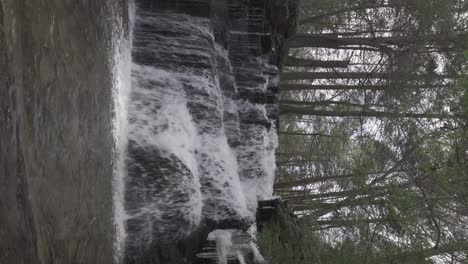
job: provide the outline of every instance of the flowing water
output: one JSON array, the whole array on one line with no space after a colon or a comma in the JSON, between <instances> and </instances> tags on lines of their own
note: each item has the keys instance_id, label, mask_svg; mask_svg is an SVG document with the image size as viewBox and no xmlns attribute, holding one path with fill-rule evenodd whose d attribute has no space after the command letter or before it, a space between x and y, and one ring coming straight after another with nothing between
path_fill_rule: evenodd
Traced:
<instances>
[{"instance_id":1,"label":"flowing water","mask_svg":"<svg viewBox=\"0 0 468 264\"><path fill-rule=\"evenodd\" d=\"M117 167L116 194L116 219L120 232L117 243L125 263L139 263L144 260L157 258L156 248L186 239L203 228L207 232L217 229L235 229L244 230L255 224L255 213L258 199L267 199L271 196L274 173L274 151L277 143L274 120L275 110L272 100L277 80L277 69L269 63L269 57L262 52L261 40L266 34L261 26L259 31L252 30L253 23L241 22L252 12L261 18L262 9L251 10L241 3L236 6L212 8L211 15L193 14L193 5L201 4L193 0L190 11L182 12L162 6L149 5L143 1L130 10L132 34L126 37L117 53L118 90L116 95L121 107L116 126L121 158ZM213 19L223 12L231 17L231 26L226 26L228 20Z\"/></svg>"}]
</instances>

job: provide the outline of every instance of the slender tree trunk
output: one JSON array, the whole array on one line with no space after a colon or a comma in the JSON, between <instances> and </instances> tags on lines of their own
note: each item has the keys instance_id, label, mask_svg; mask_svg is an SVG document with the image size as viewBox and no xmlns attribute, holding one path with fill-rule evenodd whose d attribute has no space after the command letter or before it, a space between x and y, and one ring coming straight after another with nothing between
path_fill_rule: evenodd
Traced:
<instances>
[{"instance_id":1,"label":"slender tree trunk","mask_svg":"<svg viewBox=\"0 0 468 264\"><path fill-rule=\"evenodd\" d=\"M339 105L349 107L358 107L364 109L368 108L370 106L384 107L381 105L369 104L367 105L352 103L344 101L315 101L317 102L305 101L286 100L282 100L280 101L279 102L280 108L284 105L294 105L313 106L311 107L320 106L328 106Z\"/></svg>"},{"instance_id":2,"label":"slender tree trunk","mask_svg":"<svg viewBox=\"0 0 468 264\"><path fill-rule=\"evenodd\" d=\"M367 206L370 205L379 205L385 202L386 201L382 199L380 200L373 200L371 196L350 200L344 203L316 203L316 202L301 204L293 204L292 206L294 211L315 210L334 210L345 207Z\"/></svg>"},{"instance_id":3,"label":"slender tree trunk","mask_svg":"<svg viewBox=\"0 0 468 264\"><path fill-rule=\"evenodd\" d=\"M321 161L318 159L298 159L300 160L295 160L279 161L278 160L277 165L281 166L286 165L298 164L310 162L316 162Z\"/></svg>"},{"instance_id":4,"label":"slender tree trunk","mask_svg":"<svg viewBox=\"0 0 468 264\"><path fill-rule=\"evenodd\" d=\"M319 157L315 159L300 160L286 161L277 161L277 163L276 163L278 167L283 166L298 166L303 165L308 162L324 162L327 160L324 158Z\"/></svg>"},{"instance_id":5,"label":"slender tree trunk","mask_svg":"<svg viewBox=\"0 0 468 264\"><path fill-rule=\"evenodd\" d=\"M292 80L305 80L326 79L386 79L390 78L390 74L386 73L359 72L301 72L282 72L281 75L281 81Z\"/></svg>"},{"instance_id":6,"label":"slender tree trunk","mask_svg":"<svg viewBox=\"0 0 468 264\"><path fill-rule=\"evenodd\" d=\"M359 224L381 223L388 221L388 219L384 218L375 218L371 219L338 219L322 220L318 220L314 223L318 226L331 225L335 227L351 226Z\"/></svg>"},{"instance_id":7,"label":"slender tree trunk","mask_svg":"<svg viewBox=\"0 0 468 264\"><path fill-rule=\"evenodd\" d=\"M365 189L367 188L360 189L356 189L343 191L331 192L327 192L314 194L310 194L309 195L310 191L300 191L303 193L295 193L290 197L304 197L309 200L316 199L320 200L321 199L327 199L332 198L345 197L351 195L358 195L374 193L378 192L382 193L383 190L385 194L387 191L395 189L395 187L383 186L381 187L376 187ZM284 190L286 191L282 192L287 194L288 190Z\"/></svg>"},{"instance_id":8,"label":"slender tree trunk","mask_svg":"<svg viewBox=\"0 0 468 264\"><path fill-rule=\"evenodd\" d=\"M348 67L350 62L348 61L334 60L328 61L318 60L306 59L289 56L286 60L284 66L297 67L308 67L319 68L317 67L326 68L346 68Z\"/></svg>"},{"instance_id":9,"label":"slender tree trunk","mask_svg":"<svg viewBox=\"0 0 468 264\"><path fill-rule=\"evenodd\" d=\"M438 34L422 36L398 36L376 37L340 37L338 32L336 35L310 34L304 34L300 33L295 35L288 40L288 45L290 48L309 47L319 47L328 48L348 46L365 46L379 48L383 46L395 46L402 47L417 44L422 44L427 46L430 44L436 44L444 47L451 46L455 43L456 44L465 40L467 33L454 34L449 36L442 34Z\"/></svg>"},{"instance_id":10,"label":"slender tree trunk","mask_svg":"<svg viewBox=\"0 0 468 264\"><path fill-rule=\"evenodd\" d=\"M401 77L396 73L393 74L384 72L284 72L281 74L281 78L283 81L290 80L304 80L327 79L389 79L393 77ZM458 76L452 75L428 75L412 74L407 77L412 80L436 79L455 78Z\"/></svg>"},{"instance_id":11,"label":"slender tree trunk","mask_svg":"<svg viewBox=\"0 0 468 264\"><path fill-rule=\"evenodd\" d=\"M400 189L405 188L411 186L411 183L405 183L395 186L383 186L364 188L333 192L326 192L322 193L310 194L311 190L276 190L275 192L279 194L284 198L290 200L292 204L301 202L323 200L339 198L345 198L350 196L365 195L382 196L396 189Z\"/></svg>"},{"instance_id":12,"label":"slender tree trunk","mask_svg":"<svg viewBox=\"0 0 468 264\"><path fill-rule=\"evenodd\" d=\"M376 33L380 34L384 33L388 34L392 33L401 32L403 31L382 30L362 30L360 31L349 31L341 32L325 33L321 33L321 35L328 36L337 36L335 35L344 36L354 36L366 34L376 34Z\"/></svg>"},{"instance_id":13,"label":"slender tree trunk","mask_svg":"<svg viewBox=\"0 0 468 264\"><path fill-rule=\"evenodd\" d=\"M295 132L291 132L281 131L277 133L281 135L289 135L306 136L310 136L327 137L337 137L331 135L319 133L309 133Z\"/></svg>"},{"instance_id":14,"label":"slender tree trunk","mask_svg":"<svg viewBox=\"0 0 468 264\"><path fill-rule=\"evenodd\" d=\"M281 84L280 86L280 90L283 91L290 91L313 90L385 90L394 88L392 86L382 85L318 85L296 84L289 84L285 83L287 84Z\"/></svg>"},{"instance_id":15,"label":"slender tree trunk","mask_svg":"<svg viewBox=\"0 0 468 264\"><path fill-rule=\"evenodd\" d=\"M306 155L310 154L309 152L305 152L289 153L281 152L277 152L276 155L285 156L289 156L289 157L302 155Z\"/></svg>"},{"instance_id":16,"label":"slender tree trunk","mask_svg":"<svg viewBox=\"0 0 468 264\"><path fill-rule=\"evenodd\" d=\"M309 176L303 179L277 183L273 187L279 191L282 191L278 189L284 189L288 188L299 187L310 184L315 183L327 181L353 177L355 175L351 174L341 174L337 175L325 176L315 177L311 177ZM366 174L369 175L367 176L372 175L386 174L398 172L395 168L390 169L392 170L384 171L380 171ZM407 185L403 185L401 186L405 186Z\"/></svg>"},{"instance_id":17,"label":"slender tree trunk","mask_svg":"<svg viewBox=\"0 0 468 264\"><path fill-rule=\"evenodd\" d=\"M376 91L398 89L432 89L448 87L447 85L405 85L401 87L398 87L390 85L318 85L296 84L292 84L284 83L280 85L280 91L291 91L314 90L374 90Z\"/></svg>"},{"instance_id":18,"label":"slender tree trunk","mask_svg":"<svg viewBox=\"0 0 468 264\"><path fill-rule=\"evenodd\" d=\"M323 19L327 17L334 16L350 12L362 11L368 9L385 8L396 7L396 5L380 4L369 4L371 5L366 5L347 7L335 10L332 11L327 13L318 15L300 20L299 22L300 24L304 24L313 23L319 20Z\"/></svg>"},{"instance_id":19,"label":"slender tree trunk","mask_svg":"<svg viewBox=\"0 0 468 264\"><path fill-rule=\"evenodd\" d=\"M349 178L353 176L352 174L344 174L340 175L325 176L319 177L312 177L304 179L291 181L287 182L276 183L274 186L275 189L285 188L298 187L314 183L322 182L326 181L337 180L347 178Z\"/></svg>"},{"instance_id":20,"label":"slender tree trunk","mask_svg":"<svg viewBox=\"0 0 468 264\"><path fill-rule=\"evenodd\" d=\"M280 115L289 114L311 115L316 116L342 117L370 117L393 118L413 118L420 119L418 118L437 119L459 119L463 117L458 115L442 114L420 113L406 113L388 112L366 111L339 111L317 110L304 107L300 107L287 105L283 105L280 111Z\"/></svg>"}]
</instances>

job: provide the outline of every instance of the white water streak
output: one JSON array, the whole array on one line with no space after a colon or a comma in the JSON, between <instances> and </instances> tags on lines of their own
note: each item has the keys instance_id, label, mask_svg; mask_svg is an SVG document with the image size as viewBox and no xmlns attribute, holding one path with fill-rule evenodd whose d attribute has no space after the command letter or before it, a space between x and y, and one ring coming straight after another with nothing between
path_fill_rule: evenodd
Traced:
<instances>
[{"instance_id":1,"label":"white water streak","mask_svg":"<svg viewBox=\"0 0 468 264\"><path fill-rule=\"evenodd\" d=\"M113 132L115 143L115 157L113 183L113 192L114 228L115 232L114 245L114 263L120 263L122 258L124 241L126 236L124 224L126 217L126 213L124 207L124 179L126 174L125 161L124 163L126 149L128 140L127 121L127 114L128 100L131 84L131 61L132 39L132 34L135 10L133 1L130 0L128 8L128 25L125 24L125 20L117 10L114 14L116 21L114 24L113 41L112 45L113 49L112 73L113 77L113 101L114 109ZM126 27L129 32L124 32Z\"/></svg>"}]
</instances>

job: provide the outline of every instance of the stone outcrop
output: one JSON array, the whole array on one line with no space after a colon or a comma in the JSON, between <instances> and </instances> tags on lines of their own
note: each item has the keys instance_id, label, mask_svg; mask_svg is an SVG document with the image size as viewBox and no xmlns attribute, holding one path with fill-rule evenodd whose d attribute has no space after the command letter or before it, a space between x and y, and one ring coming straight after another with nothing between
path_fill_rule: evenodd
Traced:
<instances>
[{"instance_id":1,"label":"stone outcrop","mask_svg":"<svg viewBox=\"0 0 468 264\"><path fill-rule=\"evenodd\" d=\"M112 89L109 59L110 55L112 18L120 7L118 1L14 0L0 0L0 33L0 263L10 264L61 263L112 263L113 255L112 195L113 153L112 118Z\"/></svg>"}]
</instances>

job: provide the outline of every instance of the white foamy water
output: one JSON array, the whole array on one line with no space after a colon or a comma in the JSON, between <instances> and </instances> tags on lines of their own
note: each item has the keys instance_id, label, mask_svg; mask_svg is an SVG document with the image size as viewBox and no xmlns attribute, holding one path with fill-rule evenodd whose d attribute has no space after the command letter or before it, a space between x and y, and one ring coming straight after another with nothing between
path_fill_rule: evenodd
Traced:
<instances>
[{"instance_id":1,"label":"white foamy water","mask_svg":"<svg viewBox=\"0 0 468 264\"><path fill-rule=\"evenodd\" d=\"M115 95L116 111L115 134L118 154L114 187L115 219L117 232L116 250L128 254L149 250L157 243L168 243L183 238L192 232L202 223L225 226L232 225L237 228L254 223L257 200L271 198L275 166L274 153L277 143L274 125L267 117L268 113L265 105L239 99L236 80L227 50L214 43L213 30L208 19L191 17L187 15L149 12L138 9L132 38L126 38L123 33L116 37L115 74ZM254 85L251 90L264 93L271 79L260 70L255 77L265 82ZM261 67L270 67L259 58L255 62ZM244 91L247 84L243 84Z\"/></svg>"},{"instance_id":2,"label":"white foamy water","mask_svg":"<svg viewBox=\"0 0 468 264\"><path fill-rule=\"evenodd\" d=\"M118 264L121 260L123 252L123 245L126 235L124 223L126 218L126 213L124 207L124 179L126 175L126 171L124 159L128 140L127 117L128 99L131 87L131 61L132 35L135 10L133 1L129 1L128 17L129 23L125 24L124 19L121 15L118 10L114 10L114 17L115 19L113 37L113 46L114 52L112 60L113 88L114 114L113 131L115 142L115 156L113 186L113 202L115 233L115 240L114 245L115 257L114 261Z\"/></svg>"},{"instance_id":3,"label":"white foamy water","mask_svg":"<svg viewBox=\"0 0 468 264\"><path fill-rule=\"evenodd\" d=\"M227 229L225 230L217 229L208 234L207 241L208 239L208 246L204 248L205 251L198 254L198 258L214 260L221 264L226 264L230 261L235 260L242 264L246 264L245 258L252 253L255 263L265 263L265 261L254 242L255 234L233 229Z\"/></svg>"}]
</instances>

